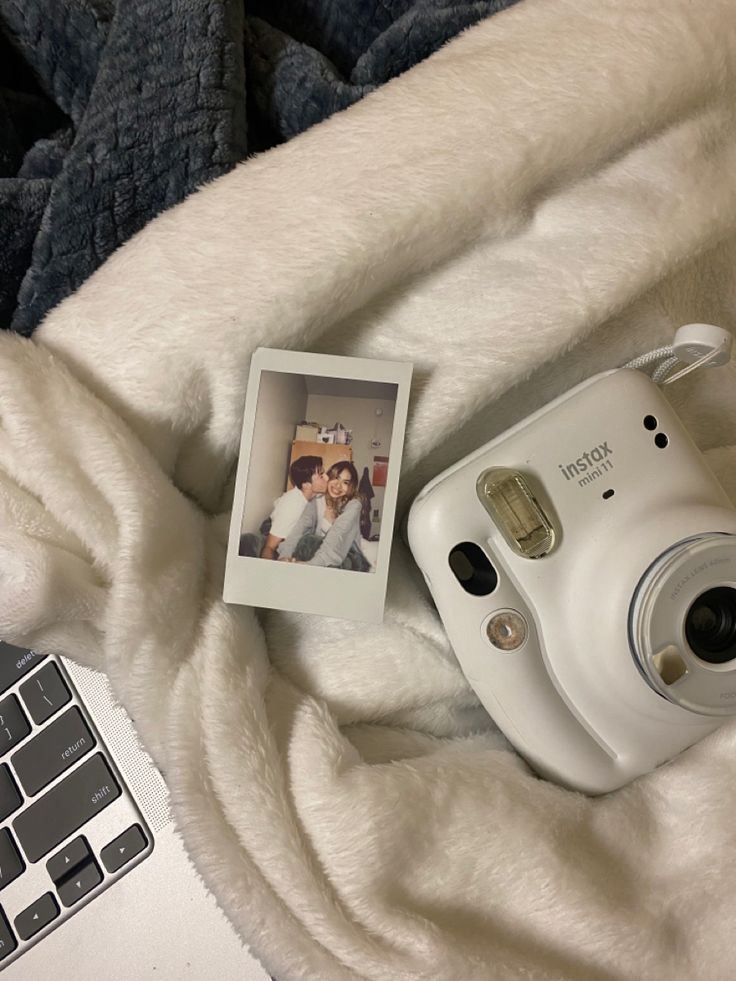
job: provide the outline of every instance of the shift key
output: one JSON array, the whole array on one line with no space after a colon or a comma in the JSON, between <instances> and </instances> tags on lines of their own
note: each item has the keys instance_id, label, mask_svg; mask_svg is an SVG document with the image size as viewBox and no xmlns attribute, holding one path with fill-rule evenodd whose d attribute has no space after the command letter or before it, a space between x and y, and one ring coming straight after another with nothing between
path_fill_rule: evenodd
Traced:
<instances>
[{"instance_id":1,"label":"shift key","mask_svg":"<svg viewBox=\"0 0 736 981\"><path fill-rule=\"evenodd\" d=\"M76 831L121 795L121 790L102 755L98 754L81 765L62 781L22 812L12 825L22 849L30 862L36 862Z\"/></svg>"}]
</instances>

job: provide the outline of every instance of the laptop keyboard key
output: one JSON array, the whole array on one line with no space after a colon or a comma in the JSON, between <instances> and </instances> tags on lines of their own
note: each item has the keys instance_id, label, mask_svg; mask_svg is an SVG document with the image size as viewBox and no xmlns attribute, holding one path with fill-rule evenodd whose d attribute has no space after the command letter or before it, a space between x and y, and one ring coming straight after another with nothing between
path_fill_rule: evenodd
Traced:
<instances>
[{"instance_id":1,"label":"laptop keyboard key","mask_svg":"<svg viewBox=\"0 0 736 981\"><path fill-rule=\"evenodd\" d=\"M5 820L9 815L19 808L22 802L21 796L6 764L0 766L0 822Z\"/></svg>"},{"instance_id":2,"label":"laptop keyboard key","mask_svg":"<svg viewBox=\"0 0 736 981\"><path fill-rule=\"evenodd\" d=\"M69 878L57 886L59 897L66 908L70 907L80 900L102 882L102 874L95 861L91 861L76 870Z\"/></svg>"},{"instance_id":3,"label":"laptop keyboard key","mask_svg":"<svg viewBox=\"0 0 736 981\"><path fill-rule=\"evenodd\" d=\"M90 752L97 742L85 722L77 706L71 708L44 729L21 749L12 756L12 764L27 796L33 796L60 774L71 767L83 756Z\"/></svg>"},{"instance_id":4,"label":"laptop keyboard key","mask_svg":"<svg viewBox=\"0 0 736 981\"><path fill-rule=\"evenodd\" d=\"M42 724L71 699L71 695L56 665L52 662L41 669L30 679L22 684L19 689L23 701L36 726Z\"/></svg>"},{"instance_id":5,"label":"laptop keyboard key","mask_svg":"<svg viewBox=\"0 0 736 981\"><path fill-rule=\"evenodd\" d=\"M24 871L25 867L24 863L13 841L10 831L3 828L0 832L0 891L17 878Z\"/></svg>"},{"instance_id":6,"label":"laptop keyboard key","mask_svg":"<svg viewBox=\"0 0 736 981\"><path fill-rule=\"evenodd\" d=\"M21 708L18 700L13 694L0 701L0 754L7 752L30 733L30 726Z\"/></svg>"},{"instance_id":7,"label":"laptop keyboard key","mask_svg":"<svg viewBox=\"0 0 736 981\"><path fill-rule=\"evenodd\" d=\"M30 862L36 862L66 839L121 795L120 787L101 754L97 754L79 766L62 781L33 803L14 820L13 826L21 846Z\"/></svg>"},{"instance_id":8,"label":"laptop keyboard key","mask_svg":"<svg viewBox=\"0 0 736 981\"><path fill-rule=\"evenodd\" d=\"M117 871L147 847L147 841L139 825L133 825L102 849L100 857L108 873L112 874Z\"/></svg>"},{"instance_id":9,"label":"laptop keyboard key","mask_svg":"<svg viewBox=\"0 0 736 981\"><path fill-rule=\"evenodd\" d=\"M53 894L49 892L45 894L24 910L16 917L14 923L16 931L22 940L27 941L56 918L59 914L59 907Z\"/></svg>"},{"instance_id":10,"label":"laptop keyboard key","mask_svg":"<svg viewBox=\"0 0 736 981\"><path fill-rule=\"evenodd\" d=\"M17 948L17 943L3 911L0 907L0 962Z\"/></svg>"},{"instance_id":11,"label":"laptop keyboard key","mask_svg":"<svg viewBox=\"0 0 736 981\"><path fill-rule=\"evenodd\" d=\"M78 866L86 863L92 859L92 852L85 838L80 836L70 842L59 852L47 861L46 866L50 877L55 884L66 878Z\"/></svg>"},{"instance_id":12,"label":"laptop keyboard key","mask_svg":"<svg viewBox=\"0 0 736 981\"><path fill-rule=\"evenodd\" d=\"M33 651L5 643L0 640L0 694L4 692L16 682L39 664L45 659L45 655L40 655Z\"/></svg>"}]
</instances>

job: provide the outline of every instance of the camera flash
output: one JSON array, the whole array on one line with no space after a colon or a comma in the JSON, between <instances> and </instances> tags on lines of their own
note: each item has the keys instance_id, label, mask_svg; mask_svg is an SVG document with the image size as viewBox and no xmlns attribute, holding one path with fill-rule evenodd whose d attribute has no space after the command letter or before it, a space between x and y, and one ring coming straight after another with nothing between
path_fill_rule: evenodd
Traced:
<instances>
[{"instance_id":1,"label":"camera flash","mask_svg":"<svg viewBox=\"0 0 736 981\"><path fill-rule=\"evenodd\" d=\"M527 480L518 472L505 468L490 468L482 473L478 479L476 488L479 499L511 547L520 555L526 558L537 559L546 555L554 548L556 536L554 528L529 486Z\"/></svg>"},{"instance_id":2,"label":"camera flash","mask_svg":"<svg viewBox=\"0 0 736 981\"><path fill-rule=\"evenodd\" d=\"M526 622L518 612L511 610L506 610L495 614L489 620L486 626L486 634L491 644L498 649L504 651L513 651L519 649L524 643L527 637L528 630Z\"/></svg>"}]
</instances>

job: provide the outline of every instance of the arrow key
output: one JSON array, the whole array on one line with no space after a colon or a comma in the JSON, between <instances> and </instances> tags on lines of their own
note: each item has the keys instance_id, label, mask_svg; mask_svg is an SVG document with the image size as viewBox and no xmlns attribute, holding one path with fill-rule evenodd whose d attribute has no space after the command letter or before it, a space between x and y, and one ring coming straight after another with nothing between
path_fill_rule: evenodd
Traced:
<instances>
[{"instance_id":1,"label":"arrow key","mask_svg":"<svg viewBox=\"0 0 736 981\"><path fill-rule=\"evenodd\" d=\"M56 918L59 914L59 907L52 893L45 894L24 910L16 917L14 922L16 931L22 940L27 941Z\"/></svg>"},{"instance_id":2,"label":"arrow key","mask_svg":"<svg viewBox=\"0 0 736 981\"><path fill-rule=\"evenodd\" d=\"M61 901L65 907L70 907L80 900L96 887L101 882L103 877L99 868L93 859L86 864L80 867L67 879L58 884L57 888Z\"/></svg>"},{"instance_id":3,"label":"arrow key","mask_svg":"<svg viewBox=\"0 0 736 981\"><path fill-rule=\"evenodd\" d=\"M112 874L118 870L146 848L148 842L140 826L134 824L101 850L100 857L108 873Z\"/></svg>"},{"instance_id":4,"label":"arrow key","mask_svg":"<svg viewBox=\"0 0 736 981\"><path fill-rule=\"evenodd\" d=\"M58 885L63 879L67 878L76 867L86 863L92 859L92 854L88 843L83 836L79 836L66 844L63 849L47 861L47 870L53 882Z\"/></svg>"}]
</instances>

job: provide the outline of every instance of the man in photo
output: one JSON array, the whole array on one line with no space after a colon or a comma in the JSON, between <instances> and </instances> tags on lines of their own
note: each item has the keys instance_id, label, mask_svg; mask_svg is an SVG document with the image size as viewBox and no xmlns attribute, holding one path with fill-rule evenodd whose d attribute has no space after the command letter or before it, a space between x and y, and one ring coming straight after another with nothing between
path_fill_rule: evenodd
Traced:
<instances>
[{"instance_id":1,"label":"man in photo","mask_svg":"<svg viewBox=\"0 0 736 981\"><path fill-rule=\"evenodd\" d=\"M257 556L267 559L276 559L279 544L288 537L300 517L307 503L317 495L324 494L327 487L327 481L321 456L301 456L293 461L288 472L294 487L276 499L268 522L269 526L265 536L248 533L241 535L239 554L249 556Z\"/></svg>"},{"instance_id":2,"label":"man in photo","mask_svg":"<svg viewBox=\"0 0 736 981\"><path fill-rule=\"evenodd\" d=\"M327 479L324 468L322 458L315 456L302 456L292 462L289 474L294 487L280 496L275 502L270 518L271 526L260 554L260 558L271 559L276 558L276 551L281 542L288 537L300 517L307 503L317 495L326 493Z\"/></svg>"}]
</instances>

